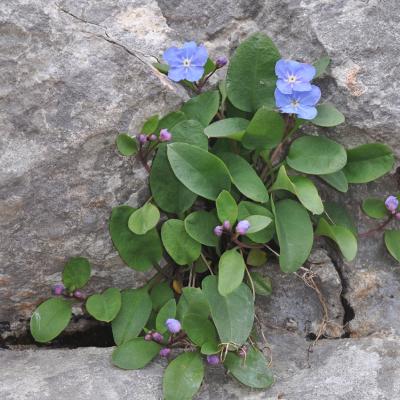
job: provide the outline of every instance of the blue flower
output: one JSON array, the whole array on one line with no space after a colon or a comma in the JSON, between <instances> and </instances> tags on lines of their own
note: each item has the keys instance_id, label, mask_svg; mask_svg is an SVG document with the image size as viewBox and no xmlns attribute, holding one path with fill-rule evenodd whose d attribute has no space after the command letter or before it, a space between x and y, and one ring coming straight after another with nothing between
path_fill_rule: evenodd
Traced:
<instances>
[{"instance_id":1,"label":"blue flower","mask_svg":"<svg viewBox=\"0 0 400 400\"><path fill-rule=\"evenodd\" d=\"M183 80L187 80L191 82L196 82L204 75L204 65L207 63L208 55L206 48L202 45L197 46L195 42L191 41L184 44L182 48L172 47L166 50L163 55L164 59L169 66L168 77L172 80L177 82Z\"/></svg>"},{"instance_id":2,"label":"blue flower","mask_svg":"<svg viewBox=\"0 0 400 400\"><path fill-rule=\"evenodd\" d=\"M311 90L311 86L310 82L316 74L316 69L312 65L295 61L290 60L286 60L280 59L276 64L275 68L275 72L278 78L276 85L281 92L285 94L290 94L294 91L302 92Z\"/></svg>"},{"instance_id":3,"label":"blue flower","mask_svg":"<svg viewBox=\"0 0 400 400\"><path fill-rule=\"evenodd\" d=\"M305 92L301 92L294 91L290 94L284 94L278 89L275 90L275 99L277 107L279 108L281 112L291 114L297 114L301 119L311 120L315 118L317 114L317 110L315 106L318 102L321 96L320 90L317 86L311 85L310 91Z\"/></svg>"}]
</instances>

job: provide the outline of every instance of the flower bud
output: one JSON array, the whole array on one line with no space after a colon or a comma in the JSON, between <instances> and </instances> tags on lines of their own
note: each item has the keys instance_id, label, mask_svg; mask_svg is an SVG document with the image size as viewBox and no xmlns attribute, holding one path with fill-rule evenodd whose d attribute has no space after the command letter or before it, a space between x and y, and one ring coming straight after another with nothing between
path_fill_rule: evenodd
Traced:
<instances>
[{"instance_id":1,"label":"flower bud","mask_svg":"<svg viewBox=\"0 0 400 400\"><path fill-rule=\"evenodd\" d=\"M162 342L164 338L163 338L162 334L161 334L158 332L153 332L152 335L152 339L156 342L160 343Z\"/></svg>"},{"instance_id":2,"label":"flower bud","mask_svg":"<svg viewBox=\"0 0 400 400\"><path fill-rule=\"evenodd\" d=\"M65 288L64 285L60 284L55 284L57 285L54 285L52 289L52 293L57 296L59 296L63 294Z\"/></svg>"},{"instance_id":3,"label":"flower bud","mask_svg":"<svg viewBox=\"0 0 400 400\"><path fill-rule=\"evenodd\" d=\"M217 57L217 58L215 63L217 68L221 68L225 66L226 65L228 61L226 57L224 56L221 56Z\"/></svg>"},{"instance_id":4,"label":"flower bud","mask_svg":"<svg viewBox=\"0 0 400 400\"><path fill-rule=\"evenodd\" d=\"M169 348L164 348L160 350L159 355L162 357L168 357L170 355L171 351Z\"/></svg>"},{"instance_id":5,"label":"flower bud","mask_svg":"<svg viewBox=\"0 0 400 400\"><path fill-rule=\"evenodd\" d=\"M399 220L400 222L400 213L399 212L395 214L396 221L397 220Z\"/></svg>"},{"instance_id":6,"label":"flower bud","mask_svg":"<svg viewBox=\"0 0 400 400\"><path fill-rule=\"evenodd\" d=\"M146 135L142 134L141 134L137 136L137 138L139 142L139 143L143 144L146 143L148 139Z\"/></svg>"},{"instance_id":7,"label":"flower bud","mask_svg":"<svg viewBox=\"0 0 400 400\"><path fill-rule=\"evenodd\" d=\"M249 229L250 228L250 224L249 221L245 220L240 220L242 221L239 221L236 227L236 232L240 235L245 235Z\"/></svg>"},{"instance_id":8,"label":"flower bud","mask_svg":"<svg viewBox=\"0 0 400 400\"><path fill-rule=\"evenodd\" d=\"M172 134L166 129L161 129L160 134L160 141L165 142L170 141L172 137Z\"/></svg>"},{"instance_id":9,"label":"flower bud","mask_svg":"<svg viewBox=\"0 0 400 400\"><path fill-rule=\"evenodd\" d=\"M157 135L153 134L152 133L149 137L149 140L152 141L156 141L158 139Z\"/></svg>"},{"instance_id":10,"label":"flower bud","mask_svg":"<svg viewBox=\"0 0 400 400\"><path fill-rule=\"evenodd\" d=\"M215 227L213 231L216 236L220 237L222 235L223 231L223 226L219 225Z\"/></svg>"},{"instance_id":11,"label":"flower bud","mask_svg":"<svg viewBox=\"0 0 400 400\"><path fill-rule=\"evenodd\" d=\"M231 229L231 225L230 221L226 220L223 223L223 229L227 231L230 231Z\"/></svg>"},{"instance_id":12,"label":"flower bud","mask_svg":"<svg viewBox=\"0 0 400 400\"><path fill-rule=\"evenodd\" d=\"M148 333L144 336L144 340L149 341L151 341L153 338L151 333L150 332Z\"/></svg>"},{"instance_id":13,"label":"flower bud","mask_svg":"<svg viewBox=\"0 0 400 400\"><path fill-rule=\"evenodd\" d=\"M83 292L79 290L75 290L73 294L73 296L77 299L84 300L86 297L85 293L83 293Z\"/></svg>"},{"instance_id":14,"label":"flower bud","mask_svg":"<svg viewBox=\"0 0 400 400\"><path fill-rule=\"evenodd\" d=\"M211 365L218 365L220 362L220 357L217 355L208 355L207 358L207 363Z\"/></svg>"},{"instance_id":15,"label":"flower bud","mask_svg":"<svg viewBox=\"0 0 400 400\"><path fill-rule=\"evenodd\" d=\"M399 203L398 199L394 196L391 195L390 197L389 195L385 201L385 205L388 210L393 214L394 214L399 204Z\"/></svg>"},{"instance_id":16,"label":"flower bud","mask_svg":"<svg viewBox=\"0 0 400 400\"><path fill-rule=\"evenodd\" d=\"M166 320L165 324L170 333L178 333L181 329L181 325L179 321L171 318Z\"/></svg>"}]
</instances>

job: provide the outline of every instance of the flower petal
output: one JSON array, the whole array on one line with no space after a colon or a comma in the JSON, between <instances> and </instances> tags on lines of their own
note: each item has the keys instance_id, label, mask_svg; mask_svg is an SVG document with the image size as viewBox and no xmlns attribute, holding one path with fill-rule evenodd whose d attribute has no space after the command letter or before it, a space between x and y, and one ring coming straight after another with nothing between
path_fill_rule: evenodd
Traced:
<instances>
[{"instance_id":1,"label":"flower petal","mask_svg":"<svg viewBox=\"0 0 400 400\"><path fill-rule=\"evenodd\" d=\"M183 46L182 50L182 54L184 58L192 59L192 58L195 54L197 50L197 44L193 41L189 42L186 42Z\"/></svg>"},{"instance_id":2,"label":"flower petal","mask_svg":"<svg viewBox=\"0 0 400 400\"><path fill-rule=\"evenodd\" d=\"M186 79L186 75L185 68L180 66L181 67L178 67L170 68L168 72L168 78L172 80L178 82L182 80Z\"/></svg>"},{"instance_id":3,"label":"flower petal","mask_svg":"<svg viewBox=\"0 0 400 400\"><path fill-rule=\"evenodd\" d=\"M300 78L303 82L310 82L314 77L316 73L316 71L315 67L311 65L306 63L302 63L300 68L297 73Z\"/></svg>"},{"instance_id":4,"label":"flower petal","mask_svg":"<svg viewBox=\"0 0 400 400\"><path fill-rule=\"evenodd\" d=\"M293 90L293 85L294 84L288 83L282 79L278 79L276 83L276 85L280 92L284 94L291 94Z\"/></svg>"},{"instance_id":5,"label":"flower petal","mask_svg":"<svg viewBox=\"0 0 400 400\"><path fill-rule=\"evenodd\" d=\"M198 67L202 67L206 64L208 57L208 53L204 45L199 45L196 51L192 57L192 61L191 65L194 66Z\"/></svg>"},{"instance_id":6,"label":"flower petal","mask_svg":"<svg viewBox=\"0 0 400 400\"><path fill-rule=\"evenodd\" d=\"M307 92L311 91L312 87L311 83L298 81L293 84L293 91L306 92Z\"/></svg>"},{"instance_id":7,"label":"flower petal","mask_svg":"<svg viewBox=\"0 0 400 400\"><path fill-rule=\"evenodd\" d=\"M176 47L171 47L167 49L166 49L163 54L163 58L167 63L170 67L175 67L182 64L182 50Z\"/></svg>"},{"instance_id":8,"label":"flower petal","mask_svg":"<svg viewBox=\"0 0 400 400\"><path fill-rule=\"evenodd\" d=\"M276 89L274 94L275 96L275 101L278 108L284 107L291 104L291 102L292 96L287 94L282 93L279 89Z\"/></svg>"},{"instance_id":9,"label":"flower petal","mask_svg":"<svg viewBox=\"0 0 400 400\"><path fill-rule=\"evenodd\" d=\"M188 68L186 68L186 79L191 82L195 82L199 80L203 75L204 71L204 67L192 66Z\"/></svg>"},{"instance_id":10,"label":"flower petal","mask_svg":"<svg viewBox=\"0 0 400 400\"><path fill-rule=\"evenodd\" d=\"M296 96L301 104L301 105L310 106L315 106L315 104L319 101L321 96L321 92L318 86L314 85L311 85L311 90L308 92L296 92Z\"/></svg>"},{"instance_id":11,"label":"flower petal","mask_svg":"<svg viewBox=\"0 0 400 400\"><path fill-rule=\"evenodd\" d=\"M314 119L316 117L317 113L317 109L314 107L303 105L302 104L298 106L297 111L298 116L303 119L310 120Z\"/></svg>"}]
</instances>

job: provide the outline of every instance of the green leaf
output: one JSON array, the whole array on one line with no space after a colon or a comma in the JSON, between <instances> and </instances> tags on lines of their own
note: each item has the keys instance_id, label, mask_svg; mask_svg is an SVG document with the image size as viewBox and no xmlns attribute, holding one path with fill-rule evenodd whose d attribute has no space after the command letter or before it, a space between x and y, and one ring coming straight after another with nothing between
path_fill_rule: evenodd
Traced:
<instances>
[{"instance_id":1,"label":"green leaf","mask_svg":"<svg viewBox=\"0 0 400 400\"><path fill-rule=\"evenodd\" d=\"M158 115L154 115L147 119L142 127L141 132L143 134L147 134L145 135L151 134L155 132L158 126L159 121L159 117Z\"/></svg>"},{"instance_id":2,"label":"green leaf","mask_svg":"<svg viewBox=\"0 0 400 400\"><path fill-rule=\"evenodd\" d=\"M384 200L383 200L379 198L368 198L363 201L362 205L362 209L365 214L372 218L379 219L384 218L388 216L388 211L386 208Z\"/></svg>"},{"instance_id":3,"label":"green leaf","mask_svg":"<svg viewBox=\"0 0 400 400\"><path fill-rule=\"evenodd\" d=\"M71 292L77 289L84 287L90 279L91 269L90 263L86 258L82 257L76 257L69 259L64 268L62 275L62 279L65 286Z\"/></svg>"},{"instance_id":4,"label":"green leaf","mask_svg":"<svg viewBox=\"0 0 400 400\"><path fill-rule=\"evenodd\" d=\"M151 298L145 289L128 289L121 292L121 307L119 312L115 319L111 322L113 336L114 340L117 345L120 345L128 341L137 337L143 329L149 318L152 308Z\"/></svg>"},{"instance_id":5,"label":"green leaf","mask_svg":"<svg viewBox=\"0 0 400 400\"><path fill-rule=\"evenodd\" d=\"M314 214L321 214L324 210L323 204L317 189L314 184L311 180L305 177L301 176L295 176L289 177L284 166L282 165L279 170L277 178L275 182L272 186L270 191L279 190L286 190L296 195L299 200L303 205L306 208Z\"/></svg>"},{"instance_id":6,"label":"green leaf","mask_svg":"<svg viewBox=\"0 0 400 400\"><path fill-rule=\"evenodd\" d=\"M251 272L250 275L252 279L254 287L256 294L263 296L270 296L272 293L272 282L270 278L262 276L260 273L256 272Z\"/></svg>"},{"instance_id":7,"label":"green leaf","mask_svg":"<svg viewBox=\"0 0 400 400\"><path fill-rule=\"evenodd\" d=\"M400 231L398 230L385 230L384 237L386 247L388 251L392 256L394 258L399 262L400 262Z\"/></svg>"},{"instance_id":8,"label":"green leaf","mask_svg":"<svg viewBox=\"0 0 400 400\"><path fill-rule=\"evenodd\" d=\"M167 74L169 70L169 66L168 64L160 63L157 62L152 64L158 71L164 74Z\"/></svg>"},{"instance_id":9,"label":"green leaf","mask_svg":"<svg viewBox=\"0 0 400 400\"><path fill-rule=\"evenodd\" d=\"M224 221L228 220L232 225L236 222L238 214L238 207L235 200L232 196L228 191L224 190L219 195L216 200L216 207L219 220L223 223Z\"/></svg>"},{"instance_id":10,"label":"green leaf","mask_svg":"<svg viewBox=\"0 0 400 400\"><path fill-rule=\"evenodd\" d=\"M220 80L218 84L218 88L220 92L221 96L221 106L223 107L225 102L227 98L226 87L226 80L224 79L222 80Z\"/></svg>"},{"instance_id":11,"label":"green leaf","mask_svg":"<svg viewBox=\"0 0 400 400\"><path fill-rule=\"evenodd\" d=\"M200 255L201 249L201 244L193 239L186 231L183 220L171 219L165 222L162 226L161 233L162 241L166 250L176 263L180 265L186 265L191 263L197 259Z\"/></svg>"},{"instance_id":12,"label":"green leaf","mask_svg":"<svg viewBox=\"0 0 400 400\"><path fill-rule=\"evenodd\" d=\"M177 143L177 142L190 144L201 148L207 151L208 149L208 141L207 137L204 133L204 129L200 122L193 120L185 120L175 125L170 131L172 135L171 143Z\"/></svg>"},{"instance_id":13,"label":"green leaf","mask_svg":"<svg viewBox=\"0 0 400 400\"><path fill-rule=\"evenodd\" d=\"M186 118L185 114L181 111L176 111L178 112L172 112L164 116L159 122L158 127L156 133L157 131L158 134L161 129L166 129L170 131L174 128L174 126L183 121L187 119Z\"/></svg>"},{"instance_id":14,"label":"green leaf","mask_svg":"<svg viewBox=\"0 0 400 400\"><path fill-rule=\"evenodd\" d=\"M128 221L128 228L134 233L138 235L142 235L146 233L152 229L156 226L160 218L160 213L157 207L150 203L146 203L144 206L138 209L131 214Z\"/></svg>"},{"instance_id":15,"label":"green leaf","mask_svg":"<svg viewBox=\"0 0 400 400\"><path fill-rule=\"evenodd\" d=\"M333 202L324 202L325 211L326 215L327 213L328 218L333 224L342 226L348 229L352 232L356 238L358 234L357 229L353 220L350 214L342 204Z\"/></svg>"},{"instance_id":16,"label":"green leaf","mask_svg":"<svg viewBox=\"0 0 400 400\"><path fill-rule=\"evenodd\" d=\"M214 211L209 212L201 210L202 211L196 211L188 215L184 221L185 228L187 233L195 240L200 243L207 246L218 246L218 237L214 234L213 230L219 223Z\"/></svg>"},{"instance_id":17,"label":"green leaf","mask_svg":"<svg viewBox=\"0 0 400 400\"><path fill-rule=\"evenodd\" d=\"M191 400L193 397L199 389L204 376L204 365L200 354L196 352L188 352L180 355L171 362L166 368L163 380L163 384L164 400Z\"/></svg>"},{"instance_id":18,"label":"green leaf","mask_svg":"<svg viewBox=\"0 0 400 400\"><path fill-rule=\"evenodd\" d=\"M111 322L117 315L121 307L121 294L119 290L115 288L108 288L101 294L95 294L89 297L86 302L86 309L90 315L91 315L97 320L107 322Z\"/></svg>"},{"instance_id":19,"label":"green leaf","mask_svg":"<svg viewBox=\"0 0 400 400\"><path fill-rule=\"evenodd\" d=\"M51 298L40 304L33 313L30 322L30 330L33 337L37 342L44 343L49 342L60 334L67 326L71 318L72 310L71 303L59 298Z\"/></svg>"},{"instance_id":20,"label":"green leaf","mask_svg":"<svg viewBox=\"0 0 400 400\"><path fill-rule=\"evenodd\" d=\"M218 271L218 291L222 296L226 296L230 294L239 287L243 280L244 274L246 267L243 257L237 250L233 249L232 250L228 250L223 253L219 260Z\"/></svg>"},{"instance_id":21,"label":"green leaf","mask_svg":"<svg viewBox=\"0 0 400 400\"><path fill-rule=\"evenodd\" d=\"M138 150L138 148L137 141L133 138L126 134L120 134L117 136L116 143L117 148L121 155L126 156L131 156L136 154Z\"/></svg>"},{"instance_id":22,"label":"green leaf","mask_svg":"<svg viewBox=\"0 0 400 400\"><path fill-rule=\"evenodd\" d=\"M217 342L205 342L201 347L201 353L205 355L210 355L219 353L219 349L220 350Z\"/></svg>"},{"instance_id":23,"label":"green leaf","mask_svg":"<svg viewBox=\"0 0 400 400\"><path fill-rule=\"evenodd\" d=\"M209 304L213 321L217 329L221 343L233 343L240 346L245 343L251 332L254 320L254 304L251 291L247 285L243 283L235 290L227 296L222 296L218 291L217 276L209 276L203 279L202 284L203 292Z\"/></svg>"},{"instance_id":24,"label":"green leaf","mask_svg":"<svg viewBox=\"0 0 400 400\"><path fill-rule=\"evenodd\" d=\"M287 159L288 165L295 170L309 174L322 175L330 174L340 170L346 165L347 157L345 149L339 144L331 140L324 137L314 136L304 136L295 140L290 147Z\"/></svg>"},{"instance_id":25,"label":"green leaf","mask_svg":"<svg viewBox=\"0 0 400 400\"><path fill-rule=\"evenodd\" d=\"M183 320L183 329L187 334L189 338L192 342L198 346L202 346L205 342L212 343L218 346L217 337L217 333L215 328L212 322L206 318L201 317L197 314L187 313Z\"/></svg>"},{"instance_id":26,"label":"green leaf","mask_svg":"<svg viewBox=\"0 0 400 400\"><path fill-rule=\"evenodd\" d=\"M224 164L218 157L199 148L185 143L173 143L168 146L167 152L169 161L173 171L177 178L191 191L201 196L211 200L215 200L221 191L225 189L229 191L231 185L229 172Z\"/></svg>"},{"instance_id":27,"label":"green leaf","mask_svg":"<svg viewBox=\"0 0 400 400\"><path fill-rule=\"evenodd\" d=\"M208 318L210 311L209 307L208 302L200 288L186 287L182 289L182 295L180 298L177 309L177 320L183 320L185 315L188 313L199 315L200 318Z\"/></svg>"},{"instance_id":28,"label":"green leaf","mask_svg":"<svg viewBox=\"0 0 400 400\"><path fill-rule=\"evenodd\" d=\"M243 201L239 203L238 210L238 219L241 220L246 219L252 215L262 215L274 219L273 214L269 210L262 206L248 201ZM275 225L276 224L272 223L264 229L258 232L254 233L247 233L246 236L254 242L257 243L266 243L270 241L273 237L275 233Z\"/></svg>"},{"instance_id":29,"label":"green leaf","mask_svg":"<svg viewBox=\"0 0 400 400\"><path fill-rule=\"evenodd\" d=\"M152 302L153 310L158 311L160 310L163 305L169 301L169 300L174 298L174 294L172 290L167 282L161 282L153 287L151 290L150 295Z\"/></svg>"},{"instance_id":30,"label":"green leaf","mask_svg":"<svg viewBox=\"0 0 400 400\"><path fill-rule=\"evenodd\" d=\"M251 249L248 254L247 259L247 263L249 266L258 267L265 265L267 260L267 253L259 249Z\"/></svg>"},{"instance_id":31,"label":"green leaf","mask_svg":"<svg viewBox=\"0 0 400 400\"><path fill-rule=\"evenodd\" d=\"M159 263L162 257L162 248L160 239L157 230L153 229L143 235L135 235L128 227L128 221L135 209L128 206L118 206L112 210L109 227L112 240L120 256L129 267L140 271L144 271Z\"/></svg>"},{"instance_id":32,"label":"green leaf","mask_svg":"<svg viewBox=\"0 0 400 400\"><path fill-rule=\"evenodd\" d=\"M246 219L250 224L250 226L246 234L250 234L258 232L262 230L268 226L272 223L272 218L266 216L260 215L252 215L246 218Z\"/></svg>"},{"instance_id":33,"label":"green leaf","mask_svg":"<svg viewBox=\"0 0 400 400\"><path fill-rule=\"evenodd\" d=\"M347 155L348 161L346 167L344 168L344 172L349 183L367 183L373 181L389 172L393 168L394 162L394 158L392 150L387 145L376 143L362 145L347 151Z\"/></svg>"},{"instance_id":34,"label":"green leaf","mask_svg":"<svg viewBox=\"0 0 400 400\"><path fill-rule=\"evenodd\" d=\"M344 170L340 170L336 172L331 174L323 175L318 176L331 186L337 190L341 192L346 193L347 192L349 187L348 184L346 176L343 171Z\"/></svg>"},{"instance_id":35,"label":"green leaf","mask_svg":"<svg viewBox=\"0 0 400 400\"><path fill-rule=\"evenodd\" d=\"M233 183L241 193L250 199L260 203L264 203L268 201L268 193L264 184L257 174L256 172L246 160L238 155L231 153L224 153L220 155L228 169Z\"/></svg>"},{"instance_id":36,"label":"green leaf","mask_svg":"<svg viewBox=\"0 0 400 400\"><path fill-rule=\"evenodd\" d=\"M203 76L205 76L214 71L215 71L216 67L216 64L214 63L212 59L208 58L205 65L204 66L204 72Z\"/></svg>"},{"instance_id":37,"label":"green leaf","mask_svg":"<svg viewBox=\"0 0 400 400\"><path fill-rule=\"evenodd\" d=\"M114 350L112 354L112 361L114 365L122 369L131 370L141 369L151 362L158 354L162 346L154 341L147 341L142 338L136 338L126 342Z\"/></svg>"},{"instance_id":38,"label":"green leaf","mask_svg":"<svg viewBox=\"0 0 400 400\"><path fill-rule=\"evenodd\" d=\"M260 150L271 149L277 146L280 142L282 140L285 129L285 124L280 114L262 106L255 114L247 127L246 132L242 140L243 146L248 149L255 149Z\"/></svg>"},{"instance_id":39,"label":"green leaf","mask_svg":"<svg viewBox=\"0 0 400 400\"><path fill-rule=\"evenodd\" d=\"M338 125L344 123L345 119L344 115L339 111L330 103L322 104L317 106L317 115L311 122L315 125L323 127L333 127Z\"/></svg>"},{"instance_id":40,"label":"green leaf","mask_svg":"<svg viewBox=\"0 0 400 400\"><path fill-rule=\"evenodd\" d=\"M197 195L185 187L176 177L171 167L167 157L167 148L165 144L158 147L157 153L152 164L150 175L150 187L155 202L163 211L171 213L179 214L190 208L196 199Z\"/></svg>"},{"instance_id":41,"label":"green leaf","mask_svg":"<svg viewBox=\"0 0 400 400\"><path fill-rule=\"evenodd\" d=\"M328 56L324 56L322 57L313 63L313 65L316 69L316 74L314 78L317 78L321 76L325 73L328 66L331 60L330 59Z\"/></svg>"},{"instance_id":42,"label":"green leaf","mask_svg":"<svg viewBox=\"0 0 400 400\"><path fill-rule=\"evenodd\" d=\"M305 208L297 202L290 199L286 199L277 203L274 208L276 230L280 248L280 252L279 263L282 271L287 273L297 271L307 259L311 250L313 242L313 228L308 214Z\"/></svg>"},{"instance_id":43,"label":"green leaf","mask_svg":"<svg viewBox=\"0 0 400 400\"><path fill-rule=\"evenodd\" d=\"M336 225L330 225L323 217L319 221L317 228L315 232L316 235L325 236L331 239L336 242L340 250L347 261L352 261L355 257L357 253L357 240L353 234L350 230L342 226Z\"/></svg>"},{"instance_id":44,"label":"green leaf","mask_svg":"<svg viewBox=\"0 0 400 400\"><path fill-rule=\"evenodd\" d=\"M218 91L214 90L215 91L209 91L194 97L189 100L182 106L182 110L188 119L198 120L202 125L204 127L208 126L218 111L219 108L220 96Z\"/></svg>"},{"instance_id":45,"label":"green leaf","mask_svg":"<svg viewBox=\"0 0 400 400\"><path fill-rule=\"evenodd\" d=\"M263 106L275 107L274 92L276 85L275 64L280 58L279 52L271 40L265 34L257 33L246 40L238 47L230 61L226 78L227 94L230 101L234 106L243 111L254 112Z\"/></svg>"},{"instance_id":46,"label":"green leaf","mask_svg":"<svg viewBox=\"0 0 400 400\"><path fill-rule=\"evenodd\" d=\"M176 302L174 298L172 298L161 308L156 318L156 330L162 334L166 332L167 328L165 324L166 320L171 318L175 318L176 314Z\"/></svg>"},{"instance_id":47,"label":"green leaf","mask_svg":"<svg viewBox=\"0 0 400 400\"><path fill-rule=\"evenodd\" d=\"M230 374L243 384L252 388L259 389L265 389L273 384L274 380L271 370L268 367L268 363L262 353L254 348L250 346L245 359L232 352L228 352L224 365Z\"/></svg>"},{"instance_id":48,"label":"green leaf","mask_svg":"<svg viewBox=\"0 0 400 400\"><path fill-rule=\"evenodd\" d=\"M249 123L248 119L240 118L227 118L213 123L207 127L206 127L204 132L207 137L212 138L228 138L240 141L242 138Z\"/></svg>"}]
</instances>

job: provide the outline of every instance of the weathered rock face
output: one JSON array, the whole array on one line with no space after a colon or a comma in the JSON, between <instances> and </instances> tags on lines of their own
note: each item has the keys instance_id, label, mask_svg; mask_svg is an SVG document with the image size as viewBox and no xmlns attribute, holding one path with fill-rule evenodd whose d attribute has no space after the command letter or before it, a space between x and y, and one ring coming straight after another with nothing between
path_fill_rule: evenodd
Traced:
<instances>
[{"instance_id":1,"label":"weathered rock face","mask_svg":"<svg viewBox=\"0 0 400 400\"><path fill-rule=\"evenodd\" d=\"M399 55L396 37L400 34L400 18L397 1L355 0L324 2L314 0L292 1L203 0L194 3L187 0L45 1L11 0L0 5L0 113L1 143L0 172L0 301L0 320L7 331L17 332L38 302L48 296L51 284L59 280L62 267L68 257L80 254L89 257L94 267L93 289L102 289L110 285L133 286L143 283L144 277L123 266L113 249L107 231L107 219L112 206L129 201L131 205L144 200L147 194L145 171L139 166L118 156L113 145L118 131L135 133L146 116L175 109L188 95L162 77L150 65L152 55L158 55L171 43L191 39L205 42L213 55L231 54L237 45L250 34L260 30L270 35L279 46L283 56L312 61L325 54L333 58L329 74L320 81L324 99L331 100L346 114L347 122L342 127L324 131L350 147L368 141L387 142L398 154L400 100L395 89L400 67L396 61ZM346 331L352 336L361 336L379 331L399 331L398 315L400 304L397 300L400 282L398 267L384 252L382 240L374 238L360 241L360 254L353 264L343 264L331 253L341 277L337 273L328 257L321 266L311 265L328 305L328 318L335 323L325 328L324 335L338 337L343 333L341 323L346 322ZM265 326L274 325L296 330L302 335L317 334L324 313L317 295L297 277L274 274L275 294L271 299L259 301ZM359 214L358 202L369 193L385 195L396 189L395 179L390 177L378 183L353 189L347 203L359 220L360 230L366 229L368 221ZM354 318L342 307L343 295L354 312ZM324 198L340 198L327 190ZM297 294L306 300L300 303Z\"/></svg>"}]
</instances>

